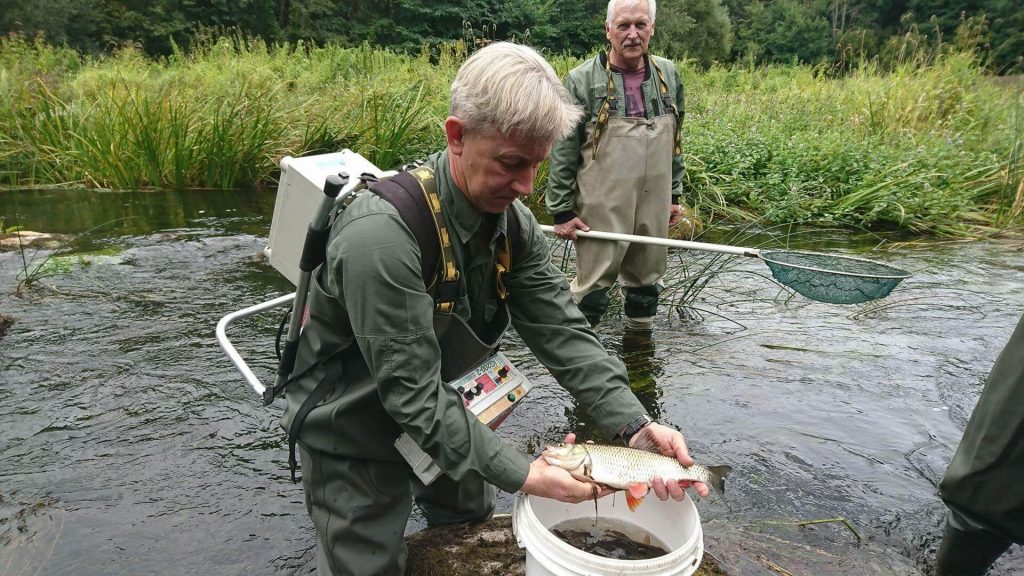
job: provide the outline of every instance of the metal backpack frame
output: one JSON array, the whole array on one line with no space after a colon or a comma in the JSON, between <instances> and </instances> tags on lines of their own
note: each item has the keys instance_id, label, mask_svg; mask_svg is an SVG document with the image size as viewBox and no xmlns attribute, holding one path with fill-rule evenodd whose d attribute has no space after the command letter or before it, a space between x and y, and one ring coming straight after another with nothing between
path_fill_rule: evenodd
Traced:
<instances>
[{"instance_id":1,"label":"metal backpack frame","mask_svg":"<svg viewBox=\"0 0 1024 576\"><path fill-rule=\"evenodd\" d=\"M338 215L364 190L368 188L395 206L403 220L415 236L421 252L422 272L425 285L435 300L435 309L441 312L452 312L458 293L459 275L451 248L450 237L444 224L432 171L425 167L415 167L379 181L373 174L361 174L359 185L341 193L351 180L347 172L328 176L323 187L323 197L307 229L299 264L300 272L295 293L289 294L227 314L217 324L216 337L223 350L251 387L262 396L264 405L270 405L289 382L295 361L304 309L313 272L324 262L331 226ZM270 388L264 385L248 365L226 335L227 328L234 322L291 303L291 312L284 347L281 351L275 383ZM506 245L499 252L499 270L507 274L516 255L521 251L520 222L514 208L510 206L506 211L507 223Z\"/></svg>"}]
</instances>

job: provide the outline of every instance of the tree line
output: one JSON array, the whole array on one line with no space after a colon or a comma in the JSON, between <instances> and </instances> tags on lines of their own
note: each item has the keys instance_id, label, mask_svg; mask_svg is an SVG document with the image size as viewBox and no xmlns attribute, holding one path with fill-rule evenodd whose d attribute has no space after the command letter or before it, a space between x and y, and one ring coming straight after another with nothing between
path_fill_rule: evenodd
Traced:
<instances>
[{"instance_id":1,"label":"tree line","mask_svg":"<svg viewBox=\"0 0 1024 576\"><path fill-rule=\"evenodd\" d=\"M607 4L605 0L15 0L0 0L0 33L16 33L66 45L83 53L101 53L126 43L138 44L150 56L168 55L176 48L186 49L197 28L235 29L271 42L298 42L352 46L368 43L402 52L419 52L445 41L464 40L477 43L511 38L554 53L583 56L604 45L603 23ZM844 64L876 58L891 62L905 56L908 46L938 46L958 38L979 50L989 70L998 73L1018 73L1024 69L1024 2L1017 0L659 0L653 50L670 58L688 58L705 67L715 63L741 62L757 65L769 63Z\"/></svg>"}]
</instances>

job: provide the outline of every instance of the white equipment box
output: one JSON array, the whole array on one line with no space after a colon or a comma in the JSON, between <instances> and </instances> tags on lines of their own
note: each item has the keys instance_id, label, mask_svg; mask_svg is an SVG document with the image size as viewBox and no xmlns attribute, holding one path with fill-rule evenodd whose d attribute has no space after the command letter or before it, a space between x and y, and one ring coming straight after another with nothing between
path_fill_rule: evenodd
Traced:
<instances>
[{"instance_id":1,"label":"white equipment box","mask_svg":"<svg viewBox=\"0 0 1024 576\"><path fill-rule=\"evenodd\" d=\"M340 192L343 194L360 184L359 176L365 173L380 177L394 175L395 171L382 171L359 154L346 149L339 152L298 158L286 157L281 160L280 165L282 171L278 189L268 245L264 252L268 257L271 265L293 284L297 286L300 273L299 264L307 229L323 199L323 188L328 175L346 173L350 176L349 184Z\"/></svg>"},{"instance_id":2,"label":"white equipment box","mask_svg":"<svg viewBox=\"0 0 1024 576\"><path fill-rule=\"evenodd\" d=\"M462 397L465 407L478 417L481 422L494 429L502 422L521 401L533 386L526 377L512 365L504 355L499 352L461 377L449 383ZM403 434L394 444L423 483L428 485L436 479L442 472L430 458L407 434Z\"/></svg>"}]
</instances>

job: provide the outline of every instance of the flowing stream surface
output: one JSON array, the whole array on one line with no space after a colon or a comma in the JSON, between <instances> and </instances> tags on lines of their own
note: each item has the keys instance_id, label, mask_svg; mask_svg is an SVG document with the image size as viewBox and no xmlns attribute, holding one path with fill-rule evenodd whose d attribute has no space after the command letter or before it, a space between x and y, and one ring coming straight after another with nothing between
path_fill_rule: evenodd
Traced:
<instances>
[{"instance_id":1,"label":"flowing stream surface","mask_svg":"<svg viewBox=\"0 0 1024 576\"><path fill-rule=\"evenodd\" d=\"M288 293L293 287L258 255L266 243L275 199L270 192L108 192L38 191L0 192L1 226L70 235L65 248L0 252L0 314L15 320L0 340L0 575L307 574L313 570L314 538L299 486L288 479L286 438L278 426L281 403L265 408L215 342L214 326L226 313ZM958 443L987 373L1024 310L1024 244L1018 241L884 243L878 236L830 230L771 229L723 232L715 238L743 245L775 243L876 259L915 272L885 300L854 306L824 305L781 291L759 260L672 251L672 298L682 293L681 273L712 272L686 320L665 307L651 339L623 337L621 318L615 313L597 329L602 342L628 366L632 387L656 419L682 429L698 462L733 466L724 497L699 500L707 550L733 574L928 574L945 512L935 489ZM513 335L504 350L537 386L498 431L509 443L532 455L570 431L592 438L592 421ZM228 334L265 383L275 370L274 339L283 309L239 322ZM997 576L1024 572L1024 554L1016 547L995 566ZM510 511L512 496L500 494L498 512ZM28 268L36 282L16 291ZM408 532L424 527L415 511ZM564 244L553 244L556 260L564 257Z\"/></svg>"}]
</instances>

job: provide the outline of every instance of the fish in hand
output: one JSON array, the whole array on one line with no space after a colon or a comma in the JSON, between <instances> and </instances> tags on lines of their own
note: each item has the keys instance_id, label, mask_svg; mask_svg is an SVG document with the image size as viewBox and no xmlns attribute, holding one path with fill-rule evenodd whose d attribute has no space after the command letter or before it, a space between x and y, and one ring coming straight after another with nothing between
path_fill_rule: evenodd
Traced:
<instances>
[{"instance_id":1,"label":"fish in hand","mask_svg":"<svg viewBox=\"0 0 1024 576\"><path fill-rule=\"evenodd\" d=\"M557 444L547 446L541 455L548 464L565 469L576 479L626 491L627 504L632 512L647 494L654 478L659 477L666 482L703 482L720 494L724 494L724 478L732 469L728 466L707 466L696 464L686 468L675 458L644 449L586 443L582 444Z\"/></svg>"}]
</instances>

